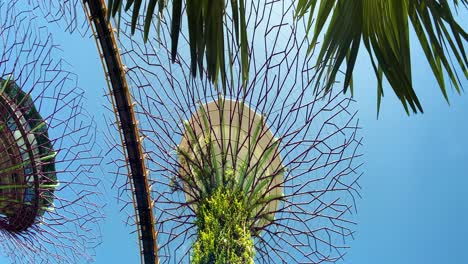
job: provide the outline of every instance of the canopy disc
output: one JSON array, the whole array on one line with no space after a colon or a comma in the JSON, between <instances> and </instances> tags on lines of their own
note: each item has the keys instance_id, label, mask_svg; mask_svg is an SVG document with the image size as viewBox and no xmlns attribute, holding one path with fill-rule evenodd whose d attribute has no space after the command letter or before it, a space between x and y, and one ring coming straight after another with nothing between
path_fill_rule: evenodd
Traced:
<instances>
[{"instance_id":1,"label":"canopy disc","mask_svg":"<svg viewBox=\"0 0 468 264\"><path fill-rule=\"evenodd\" d=\"M0 214L6 216L0 223L2 227L17 232L25 230L34 223L37 216L42 216L45 210L51 206L53 193L57 184L54 161L55 153L52 149L52 144L48 138L47 127L44 121L37 111L30 96L24 92L11 80L7 84L5 80L0 79L0 144L1 153L8 153L0 158Z\"/></svg>"},{"instance_id":2,"label":"canopy disc","mask_svg":"<svg viewBox=\"0 0 468 264\"><path fill-rule=\"evenodd\" d=\"M226 174L230 169L233 173L234 181L238 184L242 184L242 188L250 196L257 186L260 191L260 197L278 197L282 195L283 169L282 161L279 154L277 140L264 121L264 117L251 109L244 103L226 99L216 100L203 105L185 123L185 133L178 148L188 155L190 159L200 164L206 162L220 172ZM280 205L279 199L273 199L272 201L256 206L252 213L253 227L261 228L268 224L267 218L273 218ZM184 180L183 187L185 192L186 200L195 211L197 205L193 202L195 197L202 197L206 191L198 179L196 188ZM184 157L179 157L180 165L179 172L182 179L194 178L194 166L183 161ZM254 177L250 182L246 177L242 178L241 173L243 164L247 165L247 172ZM213 175L216 186L222 185L220 178ZM202 161L203 156L216 161L215 165L213 161ZM270 217L257 217L261 215L267 215Z\"/></svg>"}]
</instances>

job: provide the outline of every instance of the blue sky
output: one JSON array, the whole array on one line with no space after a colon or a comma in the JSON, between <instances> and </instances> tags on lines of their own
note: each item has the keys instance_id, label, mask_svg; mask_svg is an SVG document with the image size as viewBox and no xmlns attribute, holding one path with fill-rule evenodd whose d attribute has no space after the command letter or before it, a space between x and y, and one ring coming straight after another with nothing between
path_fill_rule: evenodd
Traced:
<instances>
[{"instance_id":1,"label":"blue sky","mask_svg":"<svg viewBox=\"0 0 468 264\"><path fill-rule=\"evenodd\" d=\"M468 263L468 257L465 253L468 245L468 198L465 193L468 183L468 123L465 119L468 115L468 98L466 94L459 96L454 90L449 88L450 107L445 101L418 45L413 45L413 76L417 93L423 103L425 113L411 116L407 116L389 87L383 100L380 118L376 120L376 100L375 81L366 57L361 55L355 75L356 98L362 122L365 145L363 149L366 165L364 169L365 175L361 181L363 199L359 202L358 219L358 234L344 263ZM468 28L468 14L466 10L460 14L462 27ZM466 78L461 84L465 89L468 83Z\"/></svg>"},{"instance_id":2,"label":"blue sky","mask_svg":"<svg viewBox=\"0 0 468 264\"><path fill-rule=\"evenodd\" d=\"M355 240L350 243L351 248L343 263L363 264L384 263L468 263L467 249L468 245L468 199L466 190L468 186L468 95L459 96L454 90L449 91L450 107L445 101L418 45L413 45L413 71L416 90L423 104L425 114L407 116L388 85L382 104L380 118L376 119L376 87L373 72L365 55L359 58L355 76L355 97L362 127L361 134L364 138L364 146L361 150L365 155L364 175L361 180L363 198L358 202L358 226ZM107 114L101 105L107 103L103 96L106 86L93 39L83 39L76 34L70 36L52 24L50 28L63 50L62 56L72 65L79 77L79 86L87 92L88 106L95 115L96 120L102 124L102 115ZM139 263L139 255L136 235L128 233L134 229L124 227L125 215L117 213L121 206L116 204L116 190L107 190L106 222L102 229L103 242L97 251L97 263ZM103 181L110 185L114 175L105 172L109 168L103 168ZM466 10L460 14L462 27L468 28L468 13ZM461 84L466 88L468 83L466 79ZM0 259L0 263L9 263L4 259Z\"/></svg>"}]
</instances>

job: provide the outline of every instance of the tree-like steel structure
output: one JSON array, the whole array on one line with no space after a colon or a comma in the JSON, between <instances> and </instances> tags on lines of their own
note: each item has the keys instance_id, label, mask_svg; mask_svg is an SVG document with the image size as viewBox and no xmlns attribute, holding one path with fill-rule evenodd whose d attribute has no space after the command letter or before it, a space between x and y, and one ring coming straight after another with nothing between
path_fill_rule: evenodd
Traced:
<instances>
[{"instance_id":1,"label":"tree-like steel structure","mask_svg":"<svg viewBox=\"0 0 468 264\"><path fill-rule=\"evenodd\" d=\"M159 32L144 45L143 40L143 22L141 18L136 28L138 36L131 37L131 18L123 15L120 30L120 47L132 93L151 178L160 259L160 263L185 263L189 260L196 263L198 256L196 250L204 247L203 237L209 225L206 210L223 205L212 205L212 197L231 197L233 204L240 204L242 227L247 232L246 239L253 242L255 263L310 263L339 262L345 254L348 240L353 237L354 229L353 214L360 187L358 183L361 163L359 125L352 99L344 96L341 89L332 89L325 93L314 93L317 69L310 56L306 56L309 45L304 24L293 22L294 4L286 1L268 1L253 0L246 6L247 22L250 49L248 53L249 71L248 83L244 83L241 68L241 53L238 48L232 21L228 19L222 26L226 33L227 61L227 85L212 85L206 73L204 65L192 65L189 60L188 39L197 37L182 32L175 64L171 64L170 14L165 14ZM236 252L235 245L222 245L225 237L215 238L216 251ZM229 214L219 213L216 224L223 229L233 219L225 218ZM192 78L191 73L198 66L200 77ZM212 252L212 256L222 256L222 252ZM234 235L234 243L239 242L239 236ZM152 27L155 31L160 26L154 23ZM219 191L227 193L216 196Z\"/></svg>"},{"instance_id":2,"label":"tree-like steel structure","mask_svg":"<svg viewBox=\"0 0 468 264\"><path fill-rule=\"evenodd\" d=\"M0 2L0 154L0 234L2 253L7 256L15 263L75 263L92 261L94 257L94 249L100 242L99 224L103 217L99 200L99 188L100 181L94 174L94 169L101 161L100 147L95 144L96 134L96 125L83 108L84 99L82 90L77 87L77 76L70 70L71 66L58 56L60 51L45 27L41 27L34 12L20 1Z\"/></svg>"}]
</instances>

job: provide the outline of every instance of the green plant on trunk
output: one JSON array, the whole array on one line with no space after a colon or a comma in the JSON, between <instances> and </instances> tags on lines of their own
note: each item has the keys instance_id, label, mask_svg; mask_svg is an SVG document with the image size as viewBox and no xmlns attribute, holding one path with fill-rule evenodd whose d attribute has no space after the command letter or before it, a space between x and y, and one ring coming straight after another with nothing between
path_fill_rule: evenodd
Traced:
<instances>
[{"instance_id":1,"label":"green plant on trunk","mask_svg":"<svg viewBox=\"0 0 468 264\"><path fill-rule=\"evenodd\" d=\"M254 245L249 228L249 217L247 209L243 202L244 198L242 192L222 187L219 187L213 194L202 199L199 206L195 223L198 229L197 238L193 246L192 258L191 263L196 264L215 264L229 263L233 264L250 263L254 264Z\"/></svg>"},{"instance_id":2,"label":"green plant on trunk","mask_svg":"<svg viewBox=\"0 0 468 264\"><path fill-rule=\"evenodd\" d=\"M188 121L183 122L192 148L191 152L178 146L179 160L183 166L188 165L190 170L187 175L182 175L171 180L171 187L173 191L185 189L191 189L190 193L194 192L196 197L193 203L196 214L195 223L198 229L198 234L193 246L192 263L253 263L254 253L253 237L259 235L262 228L274 220L274 213L267 211L268 205L274 201L279 201L283 198L283 194L273 194L266 191L275 177L283 173L283 167L272 175L263 175L264 167L275 152L279 141L272 142L262 154L257 162L251 162L253 155L253 151L261 137L261 132L264 127L264 121L263 117L253 126L250 137L249 142L243 143L248 145L247 154L233 167L228 161L237 158L238 143L231 142L236 150L230 160L227 156L229 152L225 149L221 150L221 155L217 155L214 144L218 144L211 135L213 129L209 124L207 111L201 105L200 109L202 121L206 129L202 135L196 135L195 131ZM220 104L224 103L224 99L220 99ZM203 136L203 140L199 140L199 136ZM234 134L232 138L238 138Z\"/></svg>"}]
</instances>

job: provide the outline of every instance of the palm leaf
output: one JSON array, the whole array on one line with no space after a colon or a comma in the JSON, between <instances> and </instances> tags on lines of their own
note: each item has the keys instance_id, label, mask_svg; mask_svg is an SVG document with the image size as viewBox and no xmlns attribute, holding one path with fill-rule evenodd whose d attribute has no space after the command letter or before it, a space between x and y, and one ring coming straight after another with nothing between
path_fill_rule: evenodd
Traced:
<instances>
[{"instance_id":1,"label":"palm leaf","mask_svg":"<svg viewBox=\"0 0 468 264\"><path fill-rule=\"evenodd\" d=\"M172 58L173 63L175 61L178 47L179 34L181 25L182 0L174 0L173 2L172 19L171 28L172 44L171 48Z\"/></svg>"},{"instance_id":2,"label":"palm leaf","mask_svg":"<svg viewBox=\"0 0 468 264\"><path fill-rule=\"evenodd\" d=\"M425 0L329 0L325 1L309 0L299 0L297 5L296 18L302 18L308 15L307 26L312 32L310 51L314 48L320 35L324 33L324 38L317 62L324 65L330 65L331 69L323 66L319 72L319 77L327 77L328 82L325 88L325 93L329 90L345 60L346 64L344 91L351 85L352 74L358 53L362 42L370 56L377 80L377 106L379 111L383 94L382 83L384 75L407 112L423 112L423 108L415 92L412 80L410 42L410 23L414 30L444 97L448 101L446 86L445 73L448 81L459 94L462 88L462 81L457 74L459 69L464 75L464 81L468 78L468 62L464 46L468 38L466 33L454 18L451 7L447 1ZM466 9L468 0L453 0L454 7L458 9L460 2ZM451 61L448 54L453 54L456 61Z\"/></svg>"},{"instance_id":3,"label":"palm leaf","mask_svg":"<svg viewBox=\"0 0 468 264\"><path fill-rule=\"evenodd\" d=\"M206 59L206 74L211 81L216 85L220 81L225 89L227 79L226 70L225 51L228 50L225 46L224 31L224 20L226 16L226 5L225 0L186 0L186 14L188 22L189 40L192 74L195 78L198 70L203 77L204 63ZM230 4L232 12L232 20L235 33L235 40L239 48L241 59L242 77L243 85L247 84L249 74L248 53L248 40L246 26L245 0L230 0ZM138 20L139 14L146 14L143 27L144 41L147 42L149 35L156 5L158 3L159 9L157 18L160 25L165 4L165 0L147 0L144 6L142 0L126 0L125 5L125 11L132 9L131 32L134 34ZM172 7L171 38L172 43L171 54L174 63L177 57L179 36L181 31L183 4L182 0L172 0ZM108 16L116 16L123 5L123 0L108 0L109 12ZM146 10L140 10L143 5Z\"/></svg>"}]
</instances>

